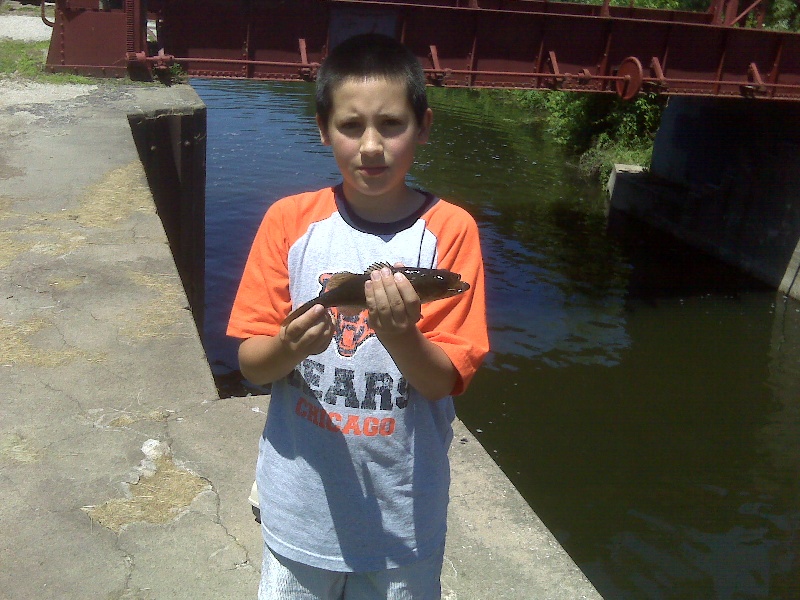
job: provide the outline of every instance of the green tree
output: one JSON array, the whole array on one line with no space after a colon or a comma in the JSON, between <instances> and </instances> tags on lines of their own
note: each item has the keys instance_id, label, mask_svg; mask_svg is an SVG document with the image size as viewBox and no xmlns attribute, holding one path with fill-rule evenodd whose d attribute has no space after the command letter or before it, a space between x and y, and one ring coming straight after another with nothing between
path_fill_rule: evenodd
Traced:
<instances>
[{"instance_id":1,"label":"green tree","mask_svg":"<svg viewBox=\"0 0 800 600\"><path fill-rule=\"evenodd\" d=\"M545 115L548 129L555 139L580 157L581 168L588 174L599 175L603 180L607 177L614 163L631 163L649 166L653 143L667 99L655 94L641 94L631 101L624 101L613 95L534 91L520 93L519 102L533 109L540 109ZM766 27L790 31L800 31L800 6L796 0L773 0L768 6L764 21ZM634 6L660 9L694 11L707 11L711 0L635 0ZM611 0L611 6L630 6L630 0ZM570 0L585 4L598 4L598 0ZM755 26L754 14L745 25Z\"/></svg>"},{"instance_id":2,"label":"green tree","mask_svg":"<svg viewBox=\"0 0 800 600\"><path fill-rule=\"evenodd\" d=\"M773 0L770 6L764 23L769 27L781 30L792 31L800 31L800 7L797 0Z\"/></svg>"}]
</instances>

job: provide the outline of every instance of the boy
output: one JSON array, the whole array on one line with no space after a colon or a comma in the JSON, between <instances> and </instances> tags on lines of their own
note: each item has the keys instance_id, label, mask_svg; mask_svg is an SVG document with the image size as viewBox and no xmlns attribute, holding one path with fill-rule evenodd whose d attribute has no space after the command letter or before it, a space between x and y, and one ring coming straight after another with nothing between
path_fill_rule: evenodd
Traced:
<instances>
[{"instance_id":1,"label":"boy","mask_svg":"<svg viewBox=\"0 0 800 600\"><path fill-rule=\"evenodd\" d=\"M463 392L488 351L482 263L476 223L464 210L405 184L417 144L426 143L433 118L425 94L425 77L415 57L394 39L372 33L353 37L334 48L321 67L317 79L317 122L323 144L331 147L344 181L338 186L285 198L268 209L252 247L232 312L227 334L243 339L239 352L241 372L255 384L272 383L272 395L259 453L257 477L265 549L259 599L439 599L449 482L448 449L454 412L452 395ZM344 271L363 273L376 262L453 270L472 286L465 293L423 305L408 279L386 267L374 270L365 285L367 308L357 315L343 306L325 310L320 304L284 326L284 318L295 308L320 294L331 274Z\"/></svg>"}]
</instances>

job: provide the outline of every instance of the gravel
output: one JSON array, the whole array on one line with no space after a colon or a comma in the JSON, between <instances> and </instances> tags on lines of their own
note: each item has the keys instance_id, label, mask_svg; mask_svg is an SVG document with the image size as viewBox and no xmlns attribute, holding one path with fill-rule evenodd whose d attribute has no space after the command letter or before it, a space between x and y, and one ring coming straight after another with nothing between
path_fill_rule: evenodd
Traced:
<instances>
[{"instance_id":1,"label":"gravel","mask_svg":"<svg viewBox=\"0 0 800 600\"><path fill-rule=\"evenodd\" d=\"M42 41L49 40L51 36L52 28L46 25L39 16L7 15L2 15L0 18L0 38L5 38L26 41Z\"/></svg>"},{"instance_id":2,"label":"gravel","mask_svg":"<svg viewBox=\"0 0 800 600\"><path fill-rule=\"evenodd\" d=\"M40 104L51 104L62 105L67 102L88 94L98 86L94 85L66 84L55 84L41 83L15 79L11 77L2 79L0 87L0 110L9 109L18 116L25 112L22 107ZM50 40L52 29L43 22L39 16L17 15L0 15L0 38L12 39L24 41L41 41Z\"/></svg>"},{"instance_id":3,"label":"gravel","mask_svg":"<svg viewBox=\"0 0 800 600\"><path fill-rule=\"evenodd\" d=\"M52 84L10 79L3 81L0 87L0 109L41 104L64 103L89 94L99 86L91 84Z\"/></svg>"}]
</instances>

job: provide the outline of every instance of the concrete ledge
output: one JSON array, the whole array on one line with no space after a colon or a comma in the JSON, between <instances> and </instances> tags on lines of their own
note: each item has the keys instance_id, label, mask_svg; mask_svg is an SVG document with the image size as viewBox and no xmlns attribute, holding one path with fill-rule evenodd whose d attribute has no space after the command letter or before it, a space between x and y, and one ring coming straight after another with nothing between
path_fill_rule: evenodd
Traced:
<instances>
[{"instance_id":1,"label":"concrete ledge","mask_svg":"<svg viewBox=\"0 0 800 600\"><path fill-rule=\"evenodd\" d=\"M5 80L0 87L0 394L0 590L6 599L131 598L145 599L255 598L260 567L261 537L247 501L268 397L219 400L187 300L129 125L130 115L197 114L204 107L190 87L142 87L114 83L97 86L52 86ZM458 422L454 444L451 525L444 582L447 599L567 599L600 597L467 430Z\"/></svg>"},{"instance_id":2,"label":"concrete ledge","mask_svg":"<svg viewBox=\"0 0 800 600\"><path fill-rule=\"evenodd\" d=\"M450 453L452 477L445 565L442 578L444 600L556 600L601 599L600 595L486 452L461 421L454 422L454 438Z\"/></svg>"},{"instance_id":3,"label":"concrete ledge","mask_svg":"<svg viewBox=\"0 0 800 600\"><path fill-rule=\"evenodd\" d=\"M674 184L630 165L615 165L607 185L610 209L624 212L692 246L733 266L785 294L800 300L800 229L793 233L783 234L784 240L778 242L768 221L754 213L748 221L750 236L727 234L724 223L733 220L727 212L727 198L701 189L691 189L684 185ZM764 209L772 220L776 212Z\"/></svg>"},{"instance_id":4,"label":"concrete ledge","mask_svg":"<svg viewBox=\"0 0 800 600\"><path fill-rule=\"evenodd\" d=\"M248 452L228 455L224 467L231 469L231 457L252 456L260 426L258 415L231 401L222 409L185 294L132 137L128 116L156 111L191 112L200 102L190 87L161 88L112 84L97 86L51 86L11 80L0 84L0 387L0 527L2 531L0 582L3 599L130 598L148 599L253 597L257 585L259 558L249 559L260 535L247 506L239 499L236 515L226 514L227 488L218 489L213 467L214 451L225 439L241 435ZM184 444L183 430L197 436L207 451L196 461L178 450ZM163 454L158 460L143 454L154 439ZM206 419L221 414L225 432ZM233 466L252 474L252 459ZM252 428L246 433L241 413L251 416Z\"/></svg>"}]
</instances>

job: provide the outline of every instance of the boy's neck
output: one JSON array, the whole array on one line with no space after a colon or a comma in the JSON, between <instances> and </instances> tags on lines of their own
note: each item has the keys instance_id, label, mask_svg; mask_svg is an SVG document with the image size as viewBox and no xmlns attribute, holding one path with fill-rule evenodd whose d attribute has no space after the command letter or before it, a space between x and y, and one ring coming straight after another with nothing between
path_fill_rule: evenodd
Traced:
<instances>
[{"instance_id":1,"label":"boy's neck","mask_svg":"<svg viewBox=\"0 0 800 600\"><path fill-rule=\"evenodd\" d=\"M345 183L343 187L344 196L351 210L359 217L367 221L378 223L391 223L402 220L411 215L419 209L425 201L426 195L406 185L390 194L386 194L378 197L364 195L352 189Z\"/></svg>"}]
</instances>

